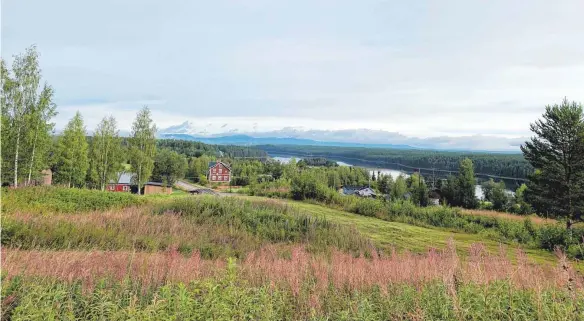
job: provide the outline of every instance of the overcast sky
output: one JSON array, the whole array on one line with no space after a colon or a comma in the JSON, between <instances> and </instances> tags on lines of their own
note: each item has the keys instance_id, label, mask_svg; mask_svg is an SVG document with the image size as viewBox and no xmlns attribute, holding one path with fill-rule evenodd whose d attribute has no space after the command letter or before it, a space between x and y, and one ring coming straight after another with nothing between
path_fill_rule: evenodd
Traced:
<instances>
[{"instance_id":1,"label":"overcast sky","mask_svg":"<svg viewBox=\"0 0 584 321\"><path fill-rule=\"evenodd\" d=\"M6 59L35 43L40 51L44 79L54 86L58 108L57 127L62 127L76 110L82 111L89 130L105 115L114 114L122 129L129 129L136 110L145 104L150 105L159 128L174 125L189 119L202 126L211 123L216 130L231 128L264 131L290 126L318 129L368 128L385 130L420 137L449 135L456 136L479 134L513 137L529 135L528 127L542 112L545 105L560 102L563 97L584 103L584 1L461 0L457 1L302 1L249 0L178 1L110 0L90 1L2 0L1 54Z\"/></svg>"}]
</instances>

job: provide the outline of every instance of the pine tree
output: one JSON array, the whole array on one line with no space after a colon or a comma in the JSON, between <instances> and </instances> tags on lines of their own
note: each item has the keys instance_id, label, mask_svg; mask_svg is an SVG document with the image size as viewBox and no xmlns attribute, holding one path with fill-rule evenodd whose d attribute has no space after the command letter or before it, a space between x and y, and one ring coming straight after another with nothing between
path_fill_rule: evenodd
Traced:
<instances>
[{"instance_id":1,"label":"pine tree","mask_svg":"<svg viewBox=\"0 0 584 321\"><path fill-rule=\"evenodd\" d=\"M570 229L574 221L581 219L584 208L584 119L583 108L581 104L564 99L560 105L547 106L542 118L531 124L530 129L536 135L520 147L526 160L535 168L535 172L530 176L526 196L532 204L538 213L566 219L566 227Z\"/></svg>"},{"instance_id":2,"label":"pine tree","mask_svg":"<svg viewBox=\"0 0 584 321\"><path fill-rule=\"evenodd\" d=\"M121 144L121 139L118 132L115 118L111 116L103 118L97 127L94 133L91 145L91 158L90 175L92 180L99 189L104 190L109 181L116 178L118 173L122 168L122 164L123 150Z\"/></svg>"},{"instance_id":3,"label":"pine tree","mask_svg":"<svg viewBox=\"0 0 584 321\"><path fill-rule=\"evenodd\" d=\"M427 206L429 202L428 189L426 183L424 179L419 172L415 172L408 178L407 182L409 186L409 190L411 194L411 201L415 204L422 206Z\"/></svg>"},{"instance_id":4,"label":"pine tree","mask_svg":"<svg viewBox=\"0 0 584 321\"><path fill-rule=\"evenodd\" d=\"M142 187L148 180L151 176L154 164L154 158L156 150L156 142L155 138L156 130L156 126L152 123L151 114L149 108L145 106L138 113L132 127L132 135L129 140L130 154L130 163L135 173L135 181L138 186L138 193L140 193Z\"/></svg>"},{"instance_id":5,"label":"pine tree","mask_svg":"<svg viewBox=\"0 0 584 321\"><path fill-rule=\"evenodd\" d=\"M86 137L86 132L81 114L77 112L67 125L62 134L58 139L56 173L55 178L58 183L65 184L69 187L81 187L85 186L85 182L87 171L89 167L88 150L88 145Z\"/></svg>"}]
</instances>

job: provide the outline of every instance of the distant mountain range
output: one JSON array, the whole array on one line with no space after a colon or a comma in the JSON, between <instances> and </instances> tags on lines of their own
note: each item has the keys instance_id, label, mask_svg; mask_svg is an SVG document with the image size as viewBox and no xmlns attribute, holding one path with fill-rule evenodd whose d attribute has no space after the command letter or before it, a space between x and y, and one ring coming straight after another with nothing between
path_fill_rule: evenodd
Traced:
<instances>
[{"instance_id":1,"label":"distant mountain range","mask_svg":"<svg viewBox=\"0 0 584 321\"><path fill-rule=\"evenodd\" d=\"M348 143L350 142L337 142L319 141L308 139L303 139L291 137L254 137L246 135L235 135L212 137L201 137L184 134L178 134L160 133L159 138L166 138L188 140L196 140L207 144L228 145L304 145L327 146L352 147L365 147L384 148L407 149L415 149L417 148L407 145L381 144Z\"/></svg>"},{"instance_id":2,"label":"distant mountain range","mask_svg":"<svg viewBox=\"0 0 584 321\"><path fill-rule=\"evenodd\" d=\"M410 137L394 132L380 130L364 129L318 130L313 129L307 130L289 127L278 130L263 132L241 132L237 129L230 128L227 132L208 134L187 121L181 124L159 130L158 134L159 138L169 138L199 141L210 144L259 145L306 145L352 147L390 148L397 149L424 149L462 151L478 151L518 153L520 144L526 141L527 137L508 138L493 136L479 135L456 137L445 136L424 138Z\"/></svg>"}]
</instances>

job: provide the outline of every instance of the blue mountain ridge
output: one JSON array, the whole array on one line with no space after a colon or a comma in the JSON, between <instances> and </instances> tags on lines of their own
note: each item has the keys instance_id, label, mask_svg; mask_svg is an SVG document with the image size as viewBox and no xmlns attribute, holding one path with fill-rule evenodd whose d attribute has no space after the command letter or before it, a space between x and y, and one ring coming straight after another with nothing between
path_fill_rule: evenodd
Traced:
<instances>
[{"instance_id":1,"label":"blue mountain ridge","mask_svg":"<svg viewBox=\"0 0 584 321\"><path fill-rule=\"evenodd\" d=\"M344 142L320 141L289 137L254 137L247 135L231 135L212 137L207 137L195 136L187 134L160 134L158 138L175 139L198 141L208 144L221 145L298 145L321 146L352 147L383 148L406 150L426 150L449 151L459 151L477 153L491 153L514 154L518 152L506 151L473 150L461 149L441 149L430 146L418 146L416 147L408 145L390 144L372 144Z\"/></svg>"}]
</instances>

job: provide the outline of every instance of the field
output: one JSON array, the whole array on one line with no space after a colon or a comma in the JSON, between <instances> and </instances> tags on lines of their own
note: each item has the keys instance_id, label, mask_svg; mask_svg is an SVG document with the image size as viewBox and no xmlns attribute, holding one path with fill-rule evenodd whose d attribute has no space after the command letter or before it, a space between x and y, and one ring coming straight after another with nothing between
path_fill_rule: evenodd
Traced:
<instances>
[{"instance_id":1,"label":"field","mask_svg":"<svg viewBox=\"0 0 584 321\"><path fill-rule=\"evenodd\" d=\"M104 192L54 189L24 189L16 191L3 190L2 320L210 320L584 320L584 279L563 254L528 248L521 249L514 243L501 245L478 234L455 233L446 229L421 227L354 214L314 204L247 196L225 197L177 195L162 197L114 196ZM30 201L32 195L43 195L43 202L53 205L43 207Z\"/></svg>"}]
</instances>

